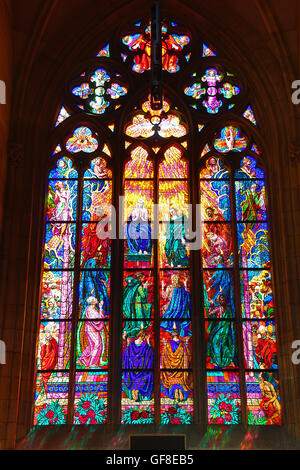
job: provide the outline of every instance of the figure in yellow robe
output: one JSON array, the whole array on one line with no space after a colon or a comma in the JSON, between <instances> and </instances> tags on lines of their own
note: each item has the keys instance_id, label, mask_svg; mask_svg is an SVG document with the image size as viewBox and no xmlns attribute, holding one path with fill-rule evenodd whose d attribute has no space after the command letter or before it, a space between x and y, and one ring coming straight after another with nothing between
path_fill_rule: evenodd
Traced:
<instances>
[{"instance_id":1,"label":"figure in yellow robe","mask_svg":"<svg viewBox=\"0 0 300 470\"><path fill-rule=\"evenodd\" d=\"M162 369L174 369L172 370L162 371L162 380L161 389L165 396L180 401L186 400L189 396L193 389L193 383L192 374L189 368L191 368L191 351L188 343L188 339L184 341L180 339L177 329L175 327L172 332L172 339L169 341L163 340L164 343L161 356L161 365Z\"/></svg>"}]
</instances>

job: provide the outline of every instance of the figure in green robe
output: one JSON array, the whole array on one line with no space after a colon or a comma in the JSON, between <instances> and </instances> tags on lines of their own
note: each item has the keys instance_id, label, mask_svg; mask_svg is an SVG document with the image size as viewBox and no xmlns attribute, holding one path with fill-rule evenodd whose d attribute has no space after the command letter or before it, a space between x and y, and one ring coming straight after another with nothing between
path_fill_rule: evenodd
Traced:
<instances>
[{"instance_id":1,"label":"figure in green robe","mask_svg":"<svg viewBox=\"0 0 300 470\"><path fill-rule=\"evenodd\" d=\"M227 305L225 296L221 294L217 299L217 305L213 305L213 301L209 302L212 304L208 311L209 317L218 319L220 321L210 321L207 331L209 335L207 343L207 356L211 358L211 363L218 368L232 367L237 365L237 353L234 330L234 326L232 321L227 320L232 317L231 309Z\"/></svg>"},{"instance_id":2,"label":"figure in green robe","mask_svg":"<svg viewBox=\"0 0 300 470\"><path fill-rule=\"evenodd\" d=\"M180 216L175 208L170 208L170 221L167 229L165 235L166 237L165 252L169 265L173 267L184 267L188 265L189 261L185 245L186 245L185 232L185 217L182 213Z\"/></svg>"},{"instance_id":3,"label":"figure in green robe","mask_svg":"<svg viewBox=\"0 0 300 470\"><path fill-rule=\"evenodd\" d=\"M243 220L255 220L259 219L260 214L262 210L262 204L263 204L261 191L258 191L259 187L258 183L254 182L251 187L244 190L240 189L240 194L245 196L245 201L241 203L242 209L242 214Z\"/></svg>"},{"instance_id":4,"label":"figure in green robe","mask_svg":"<svg viewBox=\"0 0 300 470\"><path fill-rule=\"evenodd\" d=\"M143 282L144 278L144 273L137 273L134 277L130 276L125 279L126 285L123 291L123 315L124 321L123 336L131 338L136 337L142 327L145 331L151 322L146 320L151 318L151 303L148 302L148 288L149 282Z\"/></svg>"}]
</instances>

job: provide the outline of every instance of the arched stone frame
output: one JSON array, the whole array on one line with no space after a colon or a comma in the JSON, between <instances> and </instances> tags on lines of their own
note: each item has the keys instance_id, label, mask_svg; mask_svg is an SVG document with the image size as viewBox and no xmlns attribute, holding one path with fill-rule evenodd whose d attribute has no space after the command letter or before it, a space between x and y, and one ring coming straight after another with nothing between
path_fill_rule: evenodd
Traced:
<instances>
[{"instance_id":1,"label":"arched stone frame","mask_svg":"<svg viewBox=\"0 0 300 470\"><path fill-rule=\"evenodd\" d=\"M4 271L9 272L9 268L16 260L26 268L21 277L22 284L11 270L8 284L3 284L4 290L8 285L6 304L3 310L10 313L10 317L4 321L4 340L7 329L17 331L16 343L12 344L8 340L10 354L14 351L14 359L13 370L18 371L18 362L22 360L23 374L10 383L12 398L20 394L21 402L17 408L23 412L16 412L16 399L11 398L11 408L18 417L18 432L13 431L15 427L15 419L10 421L9 439L12 443L15 437L19 440L28 429L28 409L31 405L30 388L30 372L27 365L33 363L32 339L34 336L36 321L37 288L39 276L39 235L36 231L35 221L41 219L40 197L43 193L43 168L39 165L41 152L45 147L50 127L51 105L57 86L51 86L49 80L47 97L42 92L35 97L32 109L36 111L30 123L20 125L12 139L22 143L24 157L18 167L10 165L7 188L8 205L7 214L18 214L24 230L21 241L18 237L13 220L4 223L11 224L10 231L7 230L4 245L8 253L8 239L10 238L9 246L15 245L14 254L10 253L4 261ZM277 116L283 118L281 110L284 105L272 103L271 97L276 95L277 90L272 88L273 94L268 91L272 85L272 77L268 76L262 64L254 70L243 62L241 69L247 76L252 89L256 91L251 100L265 136L264 142L257 141L264 148L270 192L269 204L271 228L282 236L273 237L273 259L276 302L279 314L281 366L281 382L283 389L283 399L286 409L286 423L290 432L294 432L297 419L297 391L296 378L299 373L291 363L290 345L299 326L292 312L293 307L299 305L295 280L296 265L292 261L293 256L287 253L288 245L294 244L292 214L287 215L289 222L286 227L282 210L284 206L294 206L296 196L284 192L285 186L281 180L283 175L287 177L289 189L295 177L288 161L282 162L282 155L288 155L288 141L282 134ZM227 36L226 41L231 52L232 63L241 64L241 53ZM215 33L221 36L220 31L209 30L208 22L197 17L205 35L210 36L213 43L218 44L213 37ZM14 184L22 191L23 196L30 194L30 204L24 204L14 196L15 189ZM62 79L67 65L77 63L70 55L68 61L57 75L57 82ZM15 296L16 283L20 291L18 297L23 300L16 304L12 304L7 301ZM287 133L293 141L294 136L288 126L288 113L286 113L285 122ZM179 4L183 22L188 13L185 7ZM27 161L31 154L35 173L33 176ZM29 247L31 251L18 248L20 242ZM264 109L269 109L268 121L264 120ZM272 159L276 159L277 165L272 166ZM43 101L43 109L38 108ZM282 242L287 238L287 246ZM293 397L286 402L286 397ZM25 108L21 107L25 116Z\"/></svg>"}]
</instances>

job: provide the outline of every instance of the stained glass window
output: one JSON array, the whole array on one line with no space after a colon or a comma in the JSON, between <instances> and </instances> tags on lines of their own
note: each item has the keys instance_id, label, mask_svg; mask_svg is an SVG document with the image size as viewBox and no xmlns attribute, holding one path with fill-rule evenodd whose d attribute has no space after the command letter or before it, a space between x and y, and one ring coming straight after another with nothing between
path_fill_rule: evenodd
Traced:
<instances>
[{"instance_id":1,"label":"stained glass window","mask_svg":"<svg viewBox=\"0 0 300 470\"><path fill-rule=\"evenodd\" d=\"M122 351L122 397L121 422L127 424L144 424L154 422L155 411L160 403L161 422L165 424L187 424L193 421L193 394L191 304L189 257L185 235L185 227L184 220L187 216L189 167L188 161L183 158L184 147L177 145L170 146L165 150L163 159L158 166L151 150L132 146L124 173L124 228L125 234L124 249ZM158 204L158 240L153 239L154 223L154 204ZM159 349L160 376L155 363L155 352ZM160 380L159 393L155 392L154 382ZM160 323L159 333L155 326L158 319Z\"/></svg>"},{"instance_id":2,"label":"stained glass window","mask_svg":"<svg viewBox=\"0 0 300 470\"><path fill-rule=\"evenodd\" d=\"M216 139L218 152L211 151L203 157L200 174L200 188L201 208L203 224L202 266L203 270L205 327L207 359L208 420L213 423L228 424L241 421L241 386L244 385L248 424L265 425L281 424L281 411L278 372L277 339L272 288L266 193L264 172L253 153L245 150L249 143L242 137L239 129L228 126L221 131L221 137ZM223 152L243 153L232 160L221 159ZM226 132L231 139L230 151L225 141Z\"/></svg>"},{"instance_id":3,"label":"stained glass window","mask_svg":"<svg viewBox=\"0 0 300 470\"><path fill-rule=\"evenodd\" d=\"M170 105L167 101L163 101L163 105L161 110L151 110L150 97L141 105L141 110L136 112L133 117L131 122L126 126L125 135L136 138L139 137L147 138L152 136L156 133L161 137L165 138L170 137L181 137L187 134L186 126L181 121L176 111L170 112Z\"/></svg>"},{"instance_id":4,"label":"stained glass window","mask_svg":"<svg viewBox=\"0 0 300 470\"><path fill-rule=\"evenodd\" d=\"M193 391L192 344L191 294L190 255L187 245L187 225L186 220L190 215L188 211L189 198L189 163L185 160L183 149L178 146L172 146L165 151L164 157L159 166L159 180L158 184L159 202L159 214L160 228L158 253L159 259L160 311L160 358L161 380L161 424L190 424L193 420Z\"/></svg>"},{"instance_id":5,"label":"stained glass window","mask_svg":"<svg viewBox=\"0 0 300 470\"><path fill-rule=\"evenodd\" d=\"M44 261L41 291L40 315L41 319L36 361L37 375L34 417L34 424L62 424L66 422L68 410L68 394L70 374L71 341L73 310L74 276L75 240L77 224L78 180L78 172L73 166L73 161L69 158L63 156L58 158L55 167L50 171L47 198L44 249Z\"/></svg>"},{"instance_id":6,"label":"stained glass window","mask_svg":"<svg viewBox=\"0 0 300 470\"><path fill-rule=\"evenodd\" d=\"M279 379L276 307L273 292L271 246L265 163L258 116L247 95L246 78L242 80L229 64L229 60L195 28L188 29L178 21L164 17L162 25L162 49L164 77L162 109L153 111L149 94L149 73L151 65L151 28L148 18L121 27L94 51L94 56L78 67L80 75L67 77L69 84L53 118L53 136L49 149L40 295L33 416L33 425L143 424L174 425L203 424L224 425L280 425L282 421ZM194 248L192 237L198 237L201 243Z\"/></svg>"},{"instance_id":7,"label":"stained glass window","mask_svg":"<svg viewBox=\"0 0 300 470\"><path fill-rule=\"evenodd\" d=\"M44 266L42 280L40 313L41 319L37 355L37 379L34 416L34 425L64 424L70 419L76 424L99 424L107 421L107 396L109 360L111 240L106 236L99 236L109 223L110 211L112 200L112 172L109 168L103 153L95 157L95 152L98 147L99 140L92 137L92 131L88 128L82 127L75 130L72 137L65 140L65 151L60 150L51 164L52 168L49 173L44 245ZM87 157L83 167L75 165L71 156L78 154L93 155L94 158ZM74 400L70 405L70 383L74 391Z\"/></svg>"},{"instance_id":8,"label":"stained glass window","mask_svg":"<svg viewBox=\"0 0 300 470\"><path fill-rule=\"evenodd\" d=\"M236 335L236 320L233 264L233 249L232 218L229 171L224 167L222 161L211 152L206 158L204 167L200 173L201 218L203 222L202 262L203 274L204 308L205 325L207 382L208 392L208 421L217 424L227 424L240 422L239 369Z\"/></svg>"},{"instance_id":9,"label":"stained glass window","mask_svg":"<svg viewBox=\"0 0 300 470\"><path fill-rule=\"evenodd\" d=\"M181 52L185 52L186 56L189 51L190 37L188 34L180 34L178 26L180 25L165 20L162 25L161 31L162 35L162 66L164 70L172 74L178 72L180 69L180 63L182 59ZM151 65L151 25L148 23L142 22L134 25L135 32L126 35L122 37L122 42L125 52L133 57L132 71L140 74L150 69ZM123 61L124 59L124 52L123 54ZM127 59L127 54L125 60Z\"/></svg>"},{"instance_id":10,"label":"stained glass window","mask_svg":"<svg viewBox=\"0 0 300 470\"><path fill-rule=\"evenodd\" d=\"M124 260L122 306L122 387L121 410L121 423L128 424L147 424L154 423L154 350L156 346L154 326L154 299L155 295L154 276L154 260L151 221L153 217L154 189L154 170L149 151L141 147L134 147L130 153L130 160L125 164L124 179L124 250Z\"/></svg>"},{"instance_id":11,"label":"stained glass window","mask_svg":"<svg viewBox=\"0 0 300 470\"><path fill-rule=\"evenodd\" d=\"M185 88L184 93L195 101L201 100L203 108L210 114L217 114L220 110L221 107L227 109L234 104L234 100L232 98L240 94L240 88L235 84L236 82L234 76L216 67L210 67L205 70L205 73L201 78L197 73L192 75L192 81L193 83ZM195 109L201 109L197 104Z\"/></svg>"},{"instance_id":12,"label":"stained glass window","mask_svg":"<svg viewBox=\"0 0 300 470\"><path fill-rule=\"evenodd\" d=\"M269 242L268 219L264 171L259 167L257 159L250 155L245 154L240 161L240 165L234 174L236 214L241 292L241 305L243 336L244 356L246 375L247 408L249 424L281 424L281 411L278 372L277 335L275 321ZM268 391L273 401L269 404Z\"/></svg>"},{"instance_id":13,"label":"stained glass window","mask_svg":"<svg viewBox=\"0 0 300 470\"><path fill-rule=\"evenodd\" d=\"M104 67L100 67L90 71L89 74L85 74L76 80L76 85L72 89L72 93L77 99L77 106L82 107L87 113L96 114L103 114L109 106L113 105L113 102L117 100L121 97L127 94L127 89L120 80L120 76L114 72L110 75Z\"/></svg>"}]
</instances>

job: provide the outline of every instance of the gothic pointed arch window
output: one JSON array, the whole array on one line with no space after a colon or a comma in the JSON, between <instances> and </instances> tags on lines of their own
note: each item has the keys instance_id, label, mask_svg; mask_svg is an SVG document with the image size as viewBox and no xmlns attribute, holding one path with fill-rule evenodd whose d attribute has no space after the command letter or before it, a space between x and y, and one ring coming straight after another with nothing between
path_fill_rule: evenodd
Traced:
<instances>
[{"instance_id":1,"label":"gothic pointed arch window","mask_svg":"<svg viewBox=\"0 0 300 470\"><path fill-rule=\"evenodd\" d=\"M54 120L49 162L42 263L33 416L33 425L92 424L226 424L280 425L282 420L278 373L276 309L273 298L266 178L262 139L249 96L247 84L207 40L178 22L164 18L162 25L162 64L164 76L163 104L160 110L152 110L149 94L149 72L151 65L151 28L148 20L142 20L122 29L81 65L78 76L67 77L66 93Z\"/></svg>"}]
</instances>

